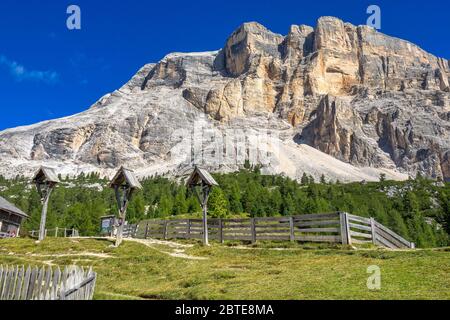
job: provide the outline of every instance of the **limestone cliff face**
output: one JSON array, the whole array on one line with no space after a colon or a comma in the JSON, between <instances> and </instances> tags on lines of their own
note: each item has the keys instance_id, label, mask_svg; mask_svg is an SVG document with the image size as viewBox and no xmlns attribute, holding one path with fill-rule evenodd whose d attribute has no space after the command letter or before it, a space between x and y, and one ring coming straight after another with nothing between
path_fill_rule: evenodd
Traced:
<instances>
[{"instance_id":1,"label":"limestone cliff face","mask_svg":"<svg viewBox=\"0 0 450 320\"><path fill-rule=\"evenodd\" d=\"M227 136L235 140L252 132L269 129L277 132L282 149L267 167L267 173L284 173L298 178L304 171L320 176L321 170L331 176L345 180L371 179L381 171L403 173L392 178L397 178L421 172L431 177L450 179L450 62L436 57L406 41L390 37L365 26L355 26L332 17L321 17L314 28L303 25L293 25L286 36L276 34L255 22L244 24L231 34L222 50L212 52L168 55L158 63L146 65L122 88L104 97L83 114L22 128L7 130L0 133L0 163L24 171L45 161L67 169L68 173L112 169L123 164L139 169L148 168L149 173L174 171L186 164L181 158L186 153L196 154L194 148L182 149L184 139L200 120L221 135L230 128L245 132ZM302 156L316 157L321 152L338 160L337 169L312 166ZM240 166L236 163L212 165L217 170L233 170ZM347 176L340 171L345 162L352 173ZM173 138L173 132L177 130L188 132ZM310 149L302 149L307 145L320 151L317 155ZM250 154L251 142L244 153Z\"/></svg>"}]
</instances>

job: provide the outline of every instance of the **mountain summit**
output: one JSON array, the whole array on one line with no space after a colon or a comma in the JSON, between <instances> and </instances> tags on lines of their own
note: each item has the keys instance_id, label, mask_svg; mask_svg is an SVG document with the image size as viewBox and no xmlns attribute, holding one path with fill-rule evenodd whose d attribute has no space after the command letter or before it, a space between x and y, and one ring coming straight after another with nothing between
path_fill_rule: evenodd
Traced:
<instances>
[{"instance_id":1,"label":"mountain summit","mask_svg":"<svg viewBox=\"0 0 450 320\"><path fill-rule=\"evenodd\" d=\"M450 61L431 55L412 43L382 34L367 26L355 26L333 17L321 17L315 28L303 25L293 25L286 36L274 33L255 22L245 23L232 33L222 50L202 53L172 53L156 64L147 64L123 87L101 99L88 110L73 116L0 132L0 173L6 176L29 175L42 164L51 165L64 175L96 171L108 175L122 164L134 169L142 176L167 173L175 175L194 163L219 171L234 171L248 162L261 165L264 173L283 173L297 179L304 173L345 181L374 180L382 173L393 179L404 179L419 172L430 177L450 180Z\"/></svg>"}]
</instances>

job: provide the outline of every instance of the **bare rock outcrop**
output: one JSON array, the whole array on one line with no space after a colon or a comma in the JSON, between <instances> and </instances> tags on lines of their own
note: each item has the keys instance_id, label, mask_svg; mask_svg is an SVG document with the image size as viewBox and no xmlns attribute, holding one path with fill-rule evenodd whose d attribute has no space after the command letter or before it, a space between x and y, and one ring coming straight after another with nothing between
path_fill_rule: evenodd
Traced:
<instances>
[{"instance_id":1,"label":"bare rock outcrop","mask_svg":"<svg viewBox=\"0 0 450 320\"><path fill-rule=\"evenodd\" d=\"M283 173L297 178L305 171L320 177L321 172L342 180L375 179L380 172L387 172L396 180L420 172L434 178L450 179L450 64L448 60L436 57L407 41L387 36L367 26L355 26L333 17L321 17L315 26L293 25L286 36L274 33L255 22L245 23L232 33L221 50L201 53L171 53L158 63L145 65L124 87L102 98L87 111L74 116L0 132L0 162L3 168L13 168L25 174L42 162L51 162L70 173L85 171L108 171L125 164L147 174L175 172L200 155L216 170L225 171L239 169L239 161L217 162L213 155L222 154L221 159L232 153L262 164L267 173ZM208 146L195 135L199 126L204 126L215 135L235 142L244 139L245 149ZM252 155L254 144L252 135L267 131L276 135L277 149L272 142L264 142L265 149ZM335 164L329 168L320 164L318 153ZM268 165L262 154L271 159ZM11 170L6 169L0 172L7 175ZM198 141L200 146L191 146Z\"/></svg>"}]
</instances>

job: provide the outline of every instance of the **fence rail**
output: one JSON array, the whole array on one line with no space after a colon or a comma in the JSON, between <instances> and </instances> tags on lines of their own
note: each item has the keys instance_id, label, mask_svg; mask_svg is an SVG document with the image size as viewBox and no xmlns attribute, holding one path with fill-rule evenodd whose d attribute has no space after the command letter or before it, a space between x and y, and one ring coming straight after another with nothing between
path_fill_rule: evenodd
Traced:
<instances>
[{"instance_id":1,"label":"fence rail","mask_svg":"<svg viewBox=\"0 0 450 320\"><path fill-rule=\"evenodd\" d=\"M249 241L253 243L259 240L294 241L305 242L323 242L349 244L359 244L370 243L390 248L414 248L414 244L404 239L391 230L378 223L373 219L356 216L341 212L336 213L312 214L287 217L254 218L240 219L208 219L208 230L210 239L217 240L222 243L227 240ZM134 231L134 236L143 238L176 239L202 239L202 219L179 219L177 220L153 220L140 224L139 228Z\"/></svg>"},{"instance_id":2,"label":"fence rail","mask_svg":"<svg viewBox=\"0 0 450 320\"><path fill-rule=\"evenodd\" d=\"M59 267L53 269L50 267L43 267L39 269L36 267L12 266L4 266L0 265L0 300L92 300L95 288L97 274L90 268L86 269L76 266L66 267L62 273Z\"/></svg>"},{"instance_id":3,"label":"fence rail","mask_svg":"<svg viewBox=\"0 0 450 320\"><path fill-rule=\"evenodd\" d=\"M57 237L55 238L61 237L65 237L63 238L70 237L79 237L79 233L77 229L60 228L56 227L58 228L50 229L46 229L45 232L45 237ZM34 231L29 231L29 233L30 237L34 238L38 238L39 234L39 230L32 230Z\"/></svg>"}]
</instances>

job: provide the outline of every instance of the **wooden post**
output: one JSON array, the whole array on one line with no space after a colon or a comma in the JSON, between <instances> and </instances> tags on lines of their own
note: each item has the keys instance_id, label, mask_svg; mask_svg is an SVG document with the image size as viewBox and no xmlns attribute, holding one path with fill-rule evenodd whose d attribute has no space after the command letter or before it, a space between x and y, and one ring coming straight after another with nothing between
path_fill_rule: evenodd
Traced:
<instances>
[{"instance_id":1,"label":"wooden post","mask_svg":"<svg viewBox=\"0 0 450 320\"><path fill-rule=\"evenodd\" d=\"M64 228L64 238L68 237L67 236L67 230L68 229Z\"/></svg>"},{"instance_id":2,"label":"wooden post","mask_svg":"<svg viewBox=\"0 0 450 320\"><path fill-rule=\"evenodd\" d=\"M255 218L251 218L251 241L253 244L256 243L256 223Z\"/></svg>"},{"instance_id":3,"label":"wooden post","mask_svg":"<svg viewBox=\"0 0 450 320\"><path fill-rule=\"evenodd\" d=\"M147 222L146 225L145 234L144 239L147 239L148 237L149 226L149 222Z\"/></svg>"},{"instance_id":4,"label":"wooden post","mask_svg":"<svg viewBox=\"0 0 450 320\"><path fill-rule=\"evenodd\" d=\"M291 216L290 219L290 241L293 242L295 241L295 236L294 221L294 217Z\"/></svg>"},{"instance_id":5,"label":"wooden post","mask_svg":"<svg viewBox=\"0 0 450 320\"><path fill-rule=\"evenodd\" d=\"M44 200L41 217L39 236L38 240L41 241L45 239L46 233L45 227L46 223L47 214L49 199L53 188L49 187L48 191L44 199Z\"/></svg>"},{"instance_id":6,"label":"wooden post","mask_svg":"<svg viewBox=\"0 0 450 320\"><path fill-rule=\"evenodd\" d=\"M167 233L168 227L167 229L168 222L166 219L164 222L163 234L164 240L167 240Z\"/></svg>"},{"instance_id":7,"label":"wooden post","mask_svg":"<svg viewBox=\"0 0 450 320\"><path fill-rule=\"evenodd\" d=\"M75 229L72 229L71 235L72 239L75 235Z\"/></svg>"},{"instance_id":8,"label":"wooden post","mask_svg":"<svg viewBox=\"0 0 450 320\"><path fill-rule=\"evenodd\" d=\"M209 246L208 232L207 215L207 204L209 196L210 188L206 186L204 186L203 191L204 189L204 193L203 206L202 204L203 210L203 245L205 246Z\"/></svg>"},{"instance_id":9,"label":"wooden post","mask_svg":"<svg viewBox=\"0 0 450 320\"><path fill-rule=\"evenodd\" d=\"M220 217L219 220L219 240L222 245L224 243L223 230L223 221Z\"/></svg>"},{"instance_id":10,"label":"wooden post","mask_svg":"<svg viewBox=\"0 0 450 320\"><path fill-rule=\"evenodd\" d=\"M55 232L55 238L59 237L58 236L58 227L56 227Z\"/></svg>"},{"instance_id":11,"label":"wooden post","mask_svg":"<svg viewBox=\"0 0 450 320\"><path fill-rule=\"evenodd\" d=\"M188 219L187 226L187 238L190 239L191 237L191 219Z\"/></svg>"},{"instance_id":12,"label":"wooden post","mask_svg":"<svg viewBox=\"0 0 450 320\"><path fill-rule=\"evenodd\" d=\"M347 213L343 212L341 212L339 213L340 221L340 225L341 241L343 245L351 245L351 239L349 231L348 218Z\"/></svg>"},{"instance_id":13,"label":"wooden post","mask_svg":"<svg viewBox=\"0 0 450 320\"><path fill-rule=\"evenodd\" d=\"M376 239L376 229L375 222L374 218L370 218L371 231L372 237L372 242L375 246L377 242Z\"/></svg>"}]
</instances>

